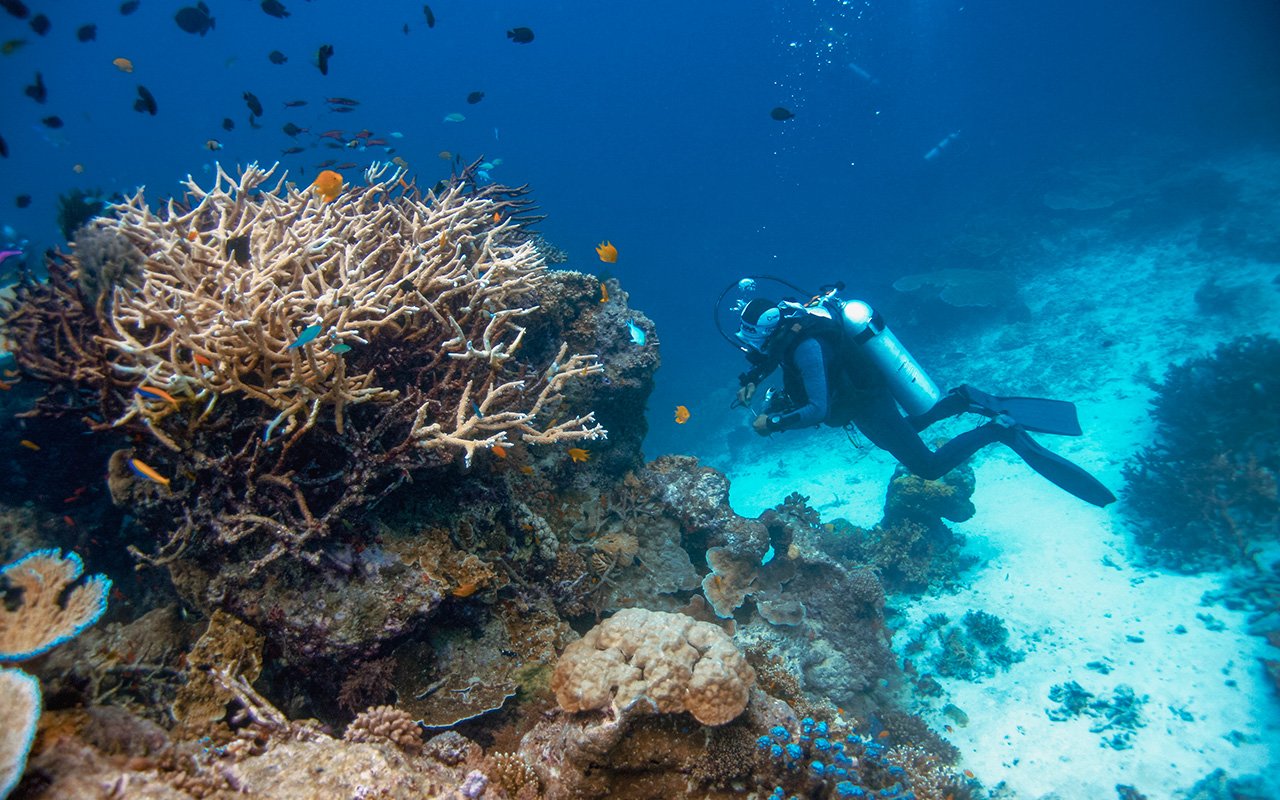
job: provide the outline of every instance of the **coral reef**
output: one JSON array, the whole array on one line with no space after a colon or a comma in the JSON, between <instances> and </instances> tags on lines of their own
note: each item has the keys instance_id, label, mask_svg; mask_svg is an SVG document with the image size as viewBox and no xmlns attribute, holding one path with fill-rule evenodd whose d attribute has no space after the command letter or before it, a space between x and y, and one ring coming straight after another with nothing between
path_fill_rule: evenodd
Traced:
<instances>
[{"instance_id":1,"label":"coral reef","mask_svg":"<svg viewBox=\"0 0 1280 800\"><path fill-rule=\"evenodd\" d=\"M1057 723L1085 715L1096 720L1090 727L1091 732L1103 734L1102 746L1118 750L1130 749L1138 728L1144 727L1146 723L1141 711L1148 698L1144 695L1139 697L1130 686L1120 685L1115 688L1112 699L1098 698L1074 681L1055 685L1049 691L1049 699L1060 704L1057 708L1047 710L1048 717Z\"/></svg>"},{"instance_id":2,"label":"coral reef","mask_svg":"<svg viewBox=\"0 0 1280 800\"><path fill-rule=\"evenodd\" d=\"M1155 559L1179 569L1194 570L1229 560L1251 563L1261 546L1275 542L1280 515L1277 481L1280 474L1280 408L1274 399L1280 395L1280 341L1266 335L1244 336L1218 346L1212 355L1190 359L1169 369L1151 404L1157 440L1137 453L1126 465L1124 497L1134 520L1136 541L1149 548Z\"/></svg>"},{"instance_id":3,"label":"coral reef","mask_svg":"<svg viewBox=\"0 0 1280 800\"><path fill-rule=\"evenodd\" d=\"M922 666L930 668L935 675L972 681L993 675L999 670L1005 670L1025 657L1024 653L1008 646L1009 633L1000 618L982 611L969 610L958 623L953 624L945 615L937 614L926 619L920 629L905 645L904 651L912 660L912 668L918 671ZM918 680L929 681L933 676L924 671Z\"/></svg>"},{"instance_id":4,"label":"coral reef","mask_svg":"<svg viewBox=\"0 0 1280 800\"><path fill-rule=\"evenodd\" d=\"M562 709L573 712L614 707L667 714L688 711L698 722L715 726L730 722L744 711L756 675L722 628L683 615L626 608L591 630L580 640L566 647L552 677L551 687Z\"/></svg>"},{"instance_id":5,"label":"coral reef","mask_svg":"<svg viewBox=\"0 0 1280 800\"><path fill-rule=\"evenodd\" d=\"M369 708L357 715L344 732L343 739L350 742L388 742L405 751L411 753L421 750L423 743L422 730L407 712L393 707L384 705Z\"/></svg>"}]
</instances>

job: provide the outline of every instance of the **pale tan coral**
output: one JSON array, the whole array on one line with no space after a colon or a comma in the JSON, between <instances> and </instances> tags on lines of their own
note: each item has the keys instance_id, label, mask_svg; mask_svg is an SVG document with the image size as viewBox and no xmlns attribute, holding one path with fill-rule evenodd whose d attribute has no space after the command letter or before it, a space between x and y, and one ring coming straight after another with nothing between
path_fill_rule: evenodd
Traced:
<instances>
[{"instance_id":1,"label":"pale tan coral","mask_svg":"<svg viewBox=\"0 0 1280 800\"><path fill-rule=\"evenodd\" d=\"M739 557L730 547L710 547L706 552L706 560L710 570L702 582L704 596L720 618L731 618L735 609L743 604L748 593L754 589L758 563Z\"/></svg>"},{"instance_id":2,"label":"pale tan coral","mask_svg":"<svg viewBox=\"0 0 1280 800\"><path fill-rule=\"evenodd\" d=\"M680 614L626 608L589 631L582 639L568 646L557 665L551 686L561 707L568 711L584 711L615 706L666 713L690 712L701 723L719 726L737 717L745 709L755 674L723 629Z\"/></svg>"},{"instance_id":3,"label":"pale tan coral","mask_svg":"<svg viewBox=\"0 0 1280 800\"><path fill-rule=\"evenodd\" d=\"M393 706L385 705L368 708L359 714L348 726L343 737L345 741L369 743L388 742L407 752L415 753L421 750L423 743L422 730L408 713Z\"/></svg>"},{"instance_id":4,"label":"pale tan coral","mask_svg":"<svg viewBox=\"0 0 1280 800\"><path fill-rule=\"evenodd\" d=\"M427 202L405 196L391 199L402 174L371 172L369 188L346 190L332 203L280 181L268 186L274 170L249 165L236 180L219 167L213 188L204 190L188 177L189 210L170 200L164 214L152 213L140 191L113 207L114 220L101 220L148 254L135 288L115 288L104 337L118 378L169 391L178 405L135 395L115 426L139 418L167 448L182 448L164 418L179 412L192 424L211 414L220 396L244 394L276 412L263 431L263 439L292 435L312 427L322 412L331 408L336 429L342 433L347 405L395 401L400 390L382 385L377 369L349 370L342 349L396 343L428 346L434 362L421 365L440 374L414 419L413 436L421 449L462 450L469 461L474 451L518 439L532 444L603 436L590 413L541 422L538 415L553 416L566 382L601 369L593 355L568 355L565 346L545 372L514 377L500 369L521 345L525 330L516 321L537 309L532 297L546 270L533 245L505 236L507 223L492 224L493 200L469 194L461 180ZM314 341L302 342L303 332L316 330Z\"/></svg>"},{"instance_id":5,"label":"pale tan coral","mask_svg":"<svg viewBox=\"0 0 1280 800\"><path fill-rule=\"evenodd\" d=\"M249 683L257 678L261 670L263 637L250 626L229 614L219 610L214 612L205 631L188 655L187 682L179 689L172 705L173 716L180 722L197 727L222 719L226 714L228 702L236 698L234 687L227 685L229 677L244 677Z\"/></svg>"},{"instance_id":6,"label":"pale tan coral","mask_svg":"<svg viewBox=\"0 0 1280 800\"><path fill-rule=\"evenodd\" d=\"M541 784L537 773L528 762L518 754L499 752L489 755L485 760L484 771L492 783L498 785L510 800L534 800L541 797Z\"/></svg>"},{"instance_id":7,"label":"pale tan coral","mask_svg":"<svg viewBox=\"0 0 1280 800\"><path fill-rule=\"evenodd\" d=\"M12 609L0 603L0 661L22 660L44 652L59 643L70 639L98 619L105 608L111 581L103 575L92 576L63 596L67 589L80 578L83 572L83 561L73 551L64 557L59 550L41 550L0 568L0 578L21 597L21 602Z\"/></svg>"}]
</instances>

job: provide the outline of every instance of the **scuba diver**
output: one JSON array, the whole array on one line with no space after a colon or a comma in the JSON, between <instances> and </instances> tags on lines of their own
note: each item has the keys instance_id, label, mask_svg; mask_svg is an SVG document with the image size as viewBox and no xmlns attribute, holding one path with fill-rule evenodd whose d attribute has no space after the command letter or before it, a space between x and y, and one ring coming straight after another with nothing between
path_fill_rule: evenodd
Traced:
<instances>
[{"instance_id":1,"label":"scuba diver","mask_svg":"<svg viewBox=\"0 0 1280 800\"><path fill-rule=\"evenodd\" d=\"M739 376L741 387L733 405L749 408L759 383L780 367L783 380L782 391L770 389L751 426L760 435L823 424L835 427L855 427L876 446L888 452L916 476L937 480L984 447L998 442L1008 446L1032 468L1054 484L1085 501L1101 507L1115 501L1114 495L1087 471L1038 444L1027 431L1077 437L1082 433L1073 403L1061 400L993 396L964 384L943 395L874 310L861 301L840 299L836 293L845 287L838 282L803 304L790 299L777 302L758 297L741 305L739 327L730 341L745 353L753 368ZM941 419L971 412L986 415L991 421L954 437L934 451L925 444L918 433ZM735 284L742 291L753 292L757 277L795 287L774 277L752 276ZM732 284L717 301L717 325L720 329L719 308Z\"/></svg>"}]
</instances>

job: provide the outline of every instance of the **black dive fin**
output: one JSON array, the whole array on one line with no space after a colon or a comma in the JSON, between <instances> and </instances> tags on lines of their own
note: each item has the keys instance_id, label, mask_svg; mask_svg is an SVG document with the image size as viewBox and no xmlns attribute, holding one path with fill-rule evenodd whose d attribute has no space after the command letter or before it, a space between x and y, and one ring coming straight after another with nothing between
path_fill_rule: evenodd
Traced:
<instances>
[{"instance_id":1,"label":"black dive fin","mask_svg":"<svg viewBox=\"0 0 1280 800\"><path fill-rule=\"evenodd\" d=\"M1040 398L1018 397L1000 397L988 394L966 384L958 388L971 400L971 410L993 418L1002 414L1012 418L1020 426L1030 431L1055 435L1078 436L1082 434L1075 405L1068 401Z\"/></svg>"},{"instance_id":2,"label":"black dive fin","mask_svg":"<svg viewBox=\"0 0 1280 800\"><path fill-rule=\"evenodd\" d=\"M1099 507L1104 507L1116 500L1115 496L1099 481L1084 469L1063 457L1045 448L1030 437L1026 432L1015 427L1008 429L1009 435L1001 439L1034 470L1057 486L1083 500Z\"/></svg>"}]
</instances>

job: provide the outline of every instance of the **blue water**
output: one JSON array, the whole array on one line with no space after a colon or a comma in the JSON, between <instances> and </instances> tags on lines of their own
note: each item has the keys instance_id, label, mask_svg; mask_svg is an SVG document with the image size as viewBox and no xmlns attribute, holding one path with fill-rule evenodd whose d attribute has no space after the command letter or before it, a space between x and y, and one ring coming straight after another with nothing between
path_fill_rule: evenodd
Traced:
<instances>
[{"instance_id":1,"label":"blue water","mask_svg":"<svg viewBox=\"0 0 1280 800\"><path fill-rule=\"evenodd\" d=\"M419 3L289 2L290 18L274 19L249 0L211 0L216 26L205 38L185 33L172 20L179 3L144 0L136 14L121 17L114 2L32 2L54 25L44 38L8 14L0 15L0 40L25 39L28 44L0 61L0 129L11 155L0 161L0 218L36 249L62 244L54 222L57 195L76 186L124 192L144 183L155 200L175 192L186 173L208 184L210 163L281 162L304 185L324 157L364 164L389 152L316 149L282 159L280 151L330 129L369 130L395 147L427 184L449 173L439 151L503 160L493 179L529 186L549 217L540 229L573 257L568 267L601 272L592 246L611 239L622 254L613 272L658 327L664 361L652 407L664 410L732 380L743 365L711 325L711 302L722 286L746 272L776 272L805 284L842 279L874 303L896 277L937 262L939 245L974 217L1029 190L1040 176L1078 161L1117 158L1165 147L1172 137L1186 153L1273 139L1280 130L1280 49L1274 46L1280 7L1271 2L974 2L970 0L883 2L433 2L437 25L428 30ZM650 436L649 454L681 448L692 430L663 425ZM137 84L148 86L160 105L156 118L132 111ZM243 91L256 94L267 108L258 131L248 125ZM361 100L356 114L331 114L323 101L333 95ZM39 70L50 97L40 106L22 94ZM327 78L312 63L321 43L335 46ZM536 41L520 46L504 36L515 25L534 29ZM75 29L96 23L96 41L76 42ZM280 131L286 121L311 129L295 141ZM924 155L954 131L960 133L935 160ZM119 56L133 60L135 71L125 75L110 63ZM38 120L56 113L66 124L49 131ZM769 118L776 105L796 113L784 123ZM266 60L273 48L288 55L283 67ZM29 209L14 208L15 195L33 196ZM479 105L464 102L472 90L486 93ZM217 154L204 149L209 138L225 145ZM467 116L461 124L442 121L451 112ZM293 98L310 104L285 110Z\"/></svg>"}]
</instances>

